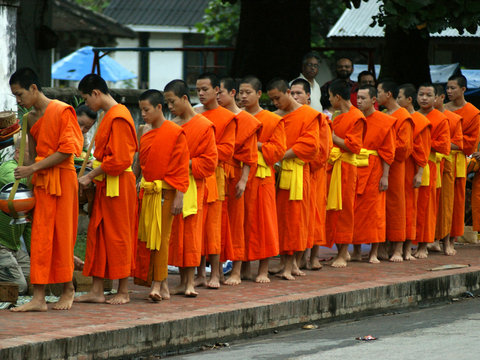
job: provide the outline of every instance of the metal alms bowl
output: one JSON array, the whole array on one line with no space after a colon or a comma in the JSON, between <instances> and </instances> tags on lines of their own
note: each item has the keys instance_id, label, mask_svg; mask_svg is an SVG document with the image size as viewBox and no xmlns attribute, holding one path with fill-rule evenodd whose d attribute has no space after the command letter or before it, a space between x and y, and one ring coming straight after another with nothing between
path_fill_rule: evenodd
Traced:
<instances>
[{"instance_id":1,"label":"metal alms bowl","mask_svg":"<svg viewBox=\"0 0 480 360\"><path fill-rule=\"evenodd\" d=\"M33 209L35 205L35 198L32 191L25 185L20 183L18 187L17 191L13 200L13 206L18 215L18 219L14 218L10 224L21 224L29 222L27 217L27 213ZM3 186L0 190L0 210L7 214L7 215L12 216L8 207L8 199L14 183L10 183Z\"/></svg>"}]
</instances>

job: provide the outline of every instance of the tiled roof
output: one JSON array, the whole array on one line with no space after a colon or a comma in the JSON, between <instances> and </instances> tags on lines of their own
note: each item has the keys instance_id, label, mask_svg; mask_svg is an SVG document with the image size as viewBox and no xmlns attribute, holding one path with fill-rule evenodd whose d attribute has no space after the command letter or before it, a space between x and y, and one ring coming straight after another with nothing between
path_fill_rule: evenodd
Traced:
<instances>
[{"instance_id":1,"label":"tiled roof","mask_svg":"<svg viewBox=\"0 0 480 360\"><path fill-rule=\"evenodd\" d=\"M380 3L376 0L370 0L367 2L362 2L359 8L346 9L339 19L329 32L327 38L348 37L383 37L384 35L383 27L378 26L370 27L372 20L372 16L378 14ZM465 31L461 36L456 29L449 28L439 33L429 34L433 37L480 37L480 26L475 34L471 34Z\"/></svg>"},{"instance_id":2,"label":"tiled roof","mask_svg":"<svg viewBox=\"0 0 480 360\"><path fill-rule=\"evenodd\" d=\"M204 11L208 4L208 0L112 0L103 13L112 18L125 25L148 25L192 27L203 19Z\"/></svg>"}]
</instances>

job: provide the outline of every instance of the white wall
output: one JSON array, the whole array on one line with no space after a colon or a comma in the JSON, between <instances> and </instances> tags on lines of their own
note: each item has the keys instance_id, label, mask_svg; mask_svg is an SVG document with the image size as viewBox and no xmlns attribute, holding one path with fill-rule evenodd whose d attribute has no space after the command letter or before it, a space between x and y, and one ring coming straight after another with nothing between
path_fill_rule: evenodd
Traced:
<instances>
[{"instance_id":1,"label":"white wall","mask_svg":"<svg viewBox=\"0 0 480 360\"><path fill-rule=\"evenodd\" d=\"M0 8L0 111L9 110L17 111L17 107L15 98L11 93L9 82L10 75L15 71L16 61L16 8L2 5Z\"/></svg>"},{"instance_id":2,"label":"white wall","mask_svg":"<svg viewBox=\"0 0 480 360\"><path fill-rule=\"evenodd\" d=\"M139 71L139 57L138 52L131 51L111 52L109 56L113 58L128 70L137 75L137 79L133 79L134 87L137 88ZM117 38L117 47L138 47L138 39L121 38ZM127 86L121 81L116 83L113 83L112 87L117 88L122 88Z\"/></svg>"},{"instance_id":3,"label":"white wall","mask_svg":"<svg viewBox=\"0 0 480 360\"><path fill-rule=\"evenodd\" d=\"M169 81L176 79L183 79L183 56L182 52L150 52L150 62L149 73L150 87L162 90ZM149 43L150 47L165 47L169 48L174 47L183 47L183 36L179 33L151 33Z\"/></svg>"}]
</instances>

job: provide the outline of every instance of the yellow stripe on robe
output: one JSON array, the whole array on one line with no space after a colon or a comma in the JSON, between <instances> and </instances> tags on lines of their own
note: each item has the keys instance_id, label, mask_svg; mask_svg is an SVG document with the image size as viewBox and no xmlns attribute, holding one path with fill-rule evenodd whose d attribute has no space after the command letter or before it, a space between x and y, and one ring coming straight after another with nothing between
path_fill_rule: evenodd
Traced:
<instances>
[{"instance_id":1,"label":"yellow stripe on robe","mask_svg":"<svg viewBox=\"0 0 480 360\"><path fill-rule=\"evenodd\" d=\"M113 176L106 174L100 174L95 177L95 180L99 181L103 181L106 177L106 196L111 197L115 197L119 196L119 176ZM102 162L98 161L99 160L94 160L93 163L93 169L97 168L97 167L101 166ZM129 172L132 172L132 169L130 165L128 168L123 171Z\"/></svg>"},{"instance_id":2,"label":"yellow stripe on robe","mask_svg":"<svg viewBox=\"0 0 480 360\"><path fill-rule=\"evenodd\" d=\"M341 184L342 180L341 163L345 162L358 167L363 167L368 166L368 159L370 155L374 155L378 156L378 152L374 150L361 149L360 155L348 152L342 152L340 148L334 146L331 150L328 161L333 166L327 199L327 210L342 210L342 186Z\"/></svg>"},{"instance_id":3,"label":"yellow stripe on robe","mask_svg":"<svg viewBox=\"0 0 480 360\"><path fill-rule=\"evenodd\" d=\"M264 179L264 178L272 176L271 175L271 170L269 166L267 165L263 156L263 152L257 151L258 157L256 174L255 175L256 177Z\"/></svg>"},{"instance_id":4,"label":"yellow stripe on robe","mask_svg":"<svg viewBox=\"0 0 480 360\"><path fill-rule=\"evenodd\" d=\"M289 196L289 200L303 200L303 167L305 163L301 159L297 158L293 158L291 159L286 159L282 160L281 165L281 171L280 175L279 188L285 190L290 190Z\"/></svg>"}]
</instances>

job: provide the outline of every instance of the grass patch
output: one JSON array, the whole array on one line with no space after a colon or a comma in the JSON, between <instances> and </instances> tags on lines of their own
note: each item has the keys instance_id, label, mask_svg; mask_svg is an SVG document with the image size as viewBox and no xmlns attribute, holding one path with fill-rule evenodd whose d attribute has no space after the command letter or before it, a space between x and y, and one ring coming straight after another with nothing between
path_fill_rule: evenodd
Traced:
<instances>
[{"instance_id":1,"label":"grass patch","mask_svg":"<svg viewBox=\"0 0 480 360\"><path fill-rule=\"evenodd\" d=\"M81 234L77 235L77 238L74 249L74 255L78 257L83 260L85 260L86 244L86 234Z\"/></svg>"}]
</instances>

